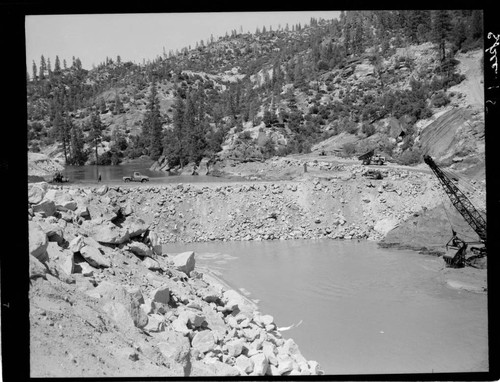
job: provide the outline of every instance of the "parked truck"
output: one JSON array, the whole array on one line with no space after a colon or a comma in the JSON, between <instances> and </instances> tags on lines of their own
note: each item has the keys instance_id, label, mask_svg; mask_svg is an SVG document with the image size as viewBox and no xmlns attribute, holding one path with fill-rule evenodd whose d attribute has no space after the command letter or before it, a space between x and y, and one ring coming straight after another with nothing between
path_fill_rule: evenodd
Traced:
<instances>
[{"instance_id":1,"label":"parked truck","mask_svg":"<svg viewBox=\"0 0 500 382\"><path fill-rule=\"evenodd\" d=\"M143 175L138 172L134 172L132 176L124 176L123 179L124 182L128 182L132 181L139 182L143 183L149 181L149 177L145 175Z\"/></svg>"}]
</instances>

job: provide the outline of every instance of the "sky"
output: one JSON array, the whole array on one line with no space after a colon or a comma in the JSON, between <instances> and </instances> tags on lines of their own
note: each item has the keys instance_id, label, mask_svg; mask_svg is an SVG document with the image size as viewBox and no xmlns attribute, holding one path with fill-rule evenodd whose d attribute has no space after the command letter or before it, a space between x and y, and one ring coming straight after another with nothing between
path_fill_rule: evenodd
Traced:
<instances>
[{"instance_id":1,"label":"sky","mask_svg":"<svg viewBox=\"0 0 500 382\"><path fill-rule=\"evenodd\" d=\"M311 17L327 19L338 18L340 11L290 11L288 12L228 12L196 13L157 13L111 14L49 15L28 15L25 20L26 46L26 59L27 71L31 74L33 60L39 68L41 55L50 59L53 69L56 55L59 56L62 67L64 58L69 66L71 65L73 56L80 58L83 68L88 70L102 62L108 57L114 60L120 55L121 60L142 63L143 59L152 59L162 55L164 48L166 53L191 45L192 49L202 39L205 43L213 34L214 40L234 30L253 33L262 27L277 29L280 24L283 29L288 22L289 28L299 23L303 26L309 23Z\"/></svg>"}]
</instances>

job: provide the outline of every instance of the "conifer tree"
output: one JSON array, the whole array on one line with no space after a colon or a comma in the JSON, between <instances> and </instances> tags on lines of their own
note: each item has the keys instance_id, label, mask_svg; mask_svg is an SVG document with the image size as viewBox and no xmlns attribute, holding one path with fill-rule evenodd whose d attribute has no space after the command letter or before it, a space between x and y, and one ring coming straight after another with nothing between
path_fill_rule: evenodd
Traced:
<instances>
[{"instance_id":1,"label":"conifer tree","mask_svg":"<svg viewBox=\"0 0 500 382\"><path fill-rule=\"evenodd\" d=\"M448 11L444 10L437 10L432 12L432 34L433 42L436 43L440 56L441 61L445 59L446 55L446 42L448 38L451 27L451 23Z\"/></svg>"},{"instance_id":2,"label":"conifer tree","mask_svg":"<svg viewBox=\"0 0 500 382\"><path fill-rule=\"evenodd\" d=\"M37 77L37 67L35 62L33 59L32 72L32 78L34 82L36 81Z\"/></svg>"},{"instance_id":3,"label":"conifer tree","mask_svg":"<svg viewBox=\"0 0 500 382\"><path fill-rule=\"evenodd\" d=\"M74 165L80 166L84 165L87 159L87 156L84 150L84 137L81 128L73 124L70 131L70 153L69 164Z\"/></svg>"},{"instance_id":4,"label":"conifer tree","mask_svg":"<svg viewBox=\"0 0 500 382\"><path fill-rule=\"evenodd\" d=\"M89 140L94 143L95 151L95 163L98 164L98 146L102 139L102 131L103 129L100 117L97 110L92 113L90 123L90 127Z\"/></svg>"},{"instance_id":5,"label":"conifer tree","mask_svg":"<svg viewBox=\"0 0 500 382\"><path fill-rule=\"evenodd\" d=\"M44 56L42 54L39 70L39 79L41 80L45 79L46 64Z\"/></svg>"},{"instance_id":6,"label":"conifer tree","mask_svg":"<svg viewBox=\"0 0 500 382\"><path fill-rule=\"evenodd\" d=\"M157 160L162 154L163 149L162 146L162 126L163 122L161 117L156 83L153 83L151 88L143 124L143 133L145 140L146 146L148 149L149 155L152 160Z\"/></svg>"},{"instance_id":7,"label":"conifer tree","mask_svg":"<svg viewBox=\"0 0 500 382\"><path fill-rule=\"evenodd\" d=\"M60 74L61 69L60 65L60 61L58 56L56 55L54 67L54 74Z\"/></svg>"}]
</instances>

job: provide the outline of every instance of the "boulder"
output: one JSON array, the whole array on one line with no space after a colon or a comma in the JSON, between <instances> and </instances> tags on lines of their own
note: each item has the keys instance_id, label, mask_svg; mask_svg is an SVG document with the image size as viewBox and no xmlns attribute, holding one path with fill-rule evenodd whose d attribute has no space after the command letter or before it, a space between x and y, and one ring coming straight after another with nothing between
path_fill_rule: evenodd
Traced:
<instances>
[{"instance_id":1,"label":"boulder","mask_svg":"<svg viewBox=\"0 0 500 382\"><path fill-rule=\"evenodd\" d=\"M132 318L128 310L124 304L120 302L116 301L106 301L102 308L105 313L110 317L121 330L126 332L132 330L135 326Z\"/></svg>"},{"instance_id":2,"label":"boulder","mask_svg":"<svg viewBox=\"0 0 500 382\"><path fill-rule=\"evenodd\" d=\"M293 357L294 356L302 354L300 353L298 345L295 343L293 339L289 338L290 339L286 339L282 347L284 353L289 355Z\"/></svg>"},{"instance_id":3,"label":"boulder","mask_svg":"<svg viewBox=\"0 0 500 382\"><path fill-rule=\"evenodd\" d=\"M107 185L103 185L101 186L95 190L95 192L96 194L101 196L106 194L108 190L108 186Z\"/></svg>"},{"instance_id":4,"label":"boulder","mask_svg":"<svg viewBox=\"0 0 500 382\"><path fill-rule=\"evenodd\" d=\"M311 361L308 361L309 370L312 375L318 375L322 373L320 369L320 366L318 362L313 360L309 360Z\"/></svg>"},{"instance_id":5,"label":"boulder","mask_svg":"<svg viewBox=\"0 0 500 382\"><path fill-rule=\"evenodd\" d=\"M225 376L232 377L240 375L240 371L234 367L218 360L211 360L210 363L199 361L195 361L193 365L193 375L199 376L200 375L204 375L212 377Z\"/></svg>"},{"instance_id":6,"label":"boulder","mask_svg":"<svg viewBox=\"0 0 500 382\"><path fill-rule=\"evenodd\" d=\"M141 299L134 294L132 294L120 285L105 281L102 281L94 290L105 300L116 301L122 303L126 308L135 326L141 328L145 326L148 321L148 317L141 307Z\"/></svg>"},{"instance_id":7,"label":"boulder","mask_svg":"<svg viewBox=\"0 0 500 382\"><path fill-rule=\"evenodd\" d=\"M162 268L159 262L149 257L147 257L142 261L142 265L149 269L154 271L157 270L161 270Z\"/></svg>"},{"instance_id":8,"label":"boulder","mask_svg":"<svg viewBox=\"0 0 500 382\"><path fill-rule=\"evenodd\" d=\"M151 257L154 255L153 254L150 248L145 244L141 242L133 241L132 241L127 245L127 249L129 250L136 255L142 257Z\"/></svg>"},{"instance_id":9,"label":"boulder","mask_svg":"<svg viewBox=\"0 0 500 382\"><path fill-rule=\"evenodd\" d=\"M101 254L100 250L92 246L86 245L81 248L80 253L85 259L88 263L96 268L110 268L111 264L110 260L105 257Z\"/></svg>"},{"instance_id":10,"label":"boulder","mask_svg":"<svg viewBox=\"0 0 500 382\"><path fill-rule=\"evenodd\" d=\"M110 244L114 244L116 245L121 244L129 240L129 234L127 230L119 227L108 221L107 224L101 224L92 228L90 236L100 243Z\"/></svg>"},{"instance_id":11,"label":"boulder","mask_svg":"<svg viewBox=\"0 0 500 382\"><path fill-rule=\"evenodd\" d=\"M187 362L189 357L190 350L190 346L189 339L181 334L169 329L165 330L154 337L158 340L158 347L163 355L168 359L171 359L182 364Z\"/></svg>"},{"instance_id":12,"label":"boulder","mask_svg":"<svg viewBox=\"0 0 500 382\"><path fill-rule=\"evenodd\" d=\"M149 332L160 332L164 330L165 330L164 316L157 314L153 314L148 316L148 322L146 326L143 329Z\"/></svg>"},{"instance_id":13,"label":"boulder","mask_svg":"<svg viewBox=\"0 0 500 382\"><path fill-rule=\"evenodd\" d=\"M270 364L272 364L276 366L278 365L278 361L276 356L275 353L276 347L273 343L266 341L264 341L262 345L262 351L268 360Z\"/></svg>"},{"instance_id":14,"label":"boulder","mask_svg":"<svg viewBox=\"0 0 500 382\"><path fill-rule=\"evenodd\" d=\"M227 348L228 354L231 357L237 357L242 353L244 346L245 343L243 339L235 339L230 341L225 344L226 348Z\"/></svg>"},{"instance_id":15,"label":"boulder","mask_svg":"<svg viewBox=\"0 0 500 382\"><path fill-rule=\"evenodd\" d=\"M90 216L90 213L87 206L83 205L78 205L77 209L74 212L77 217L79 217L86 218Z\"/></svg>"},{"instance_id":16,"label":"boulder","mask_svg":"<svg viewBox=\"0 0 500 382\"><path fill-rule=\"evenodd\" d=\"M43 262L48 261L48 256L46 252L48 245L48 239L41 226L37 223L33 221L29 221L29 254L34 257Z\"/></svg>"},{"instance_id":17,"label":"boulder","mask_svg":"<svg viewBox=\"0 0 500 382\"><path fill-rule=\"evenodd\" d=\"M36 213L40 213L45 217L53 216L56 211L56 207L54 202L52 200L44 199L39 203L32 206L33 212Z\"/></svg>"},{"instance_id":18,"label":"boulder","mask_svg":"<svg viewBox=\"0 0 500 382\"><path fill-rule=\"evenodd\" d=\"M154 231L150 231L148 235L151 247L153 251L156 255L161 256L162 254L162 245L160 241L159 235L155 232Z\"/></svg>"},{"instance_id":19,"label":"boulder","mask_svg":"<svg viewBox=\"0 0 500 382\"><path fill-rule=\"evenodd\" d=\"M194 349L196 349L202 353L205 353L215 348L215 338L210 330L204 330L196 333L192 340L191 344Z\"/></svg>"},{"instance_id":20,"label":"boulder","mask_svg":"<svg viewBox=\"0 0 500 382\"><path fill-rule=\"evenodd\" d=\"M76 263L74 267L74 272L82 274L84 276L89 277L93 276L94 272L96 269L89 264L85 262L80 262L82 263Z\"/></svg>"},{"instance_id":21,"label":"boulder","mask_svg":"<svg viewBox=\"0 0 500 382\"><path fill-rule=\"evenodd\" d=\"M29 275L30 279L34 279L39 277L46 278L48 271L45 265L41 262L35 257L30 255L29 258Z\"/></svg>"},{"instance_id":22,"label":"boulder","mask_svg":"<svg viewBox=\"0 0 500 382\"><path fill-rule=\"evenodd\" d=\"M209 305L203 305L202 310L206 323L207 321L207 326L212 332L216 340L219 341L223 339L226 334L228 328L224 321L222 313L216 311Z\"/></svg>"},{"instance_id":23,"label":"boulder","mask_svg":"<svg viewBox=\"0 0 500 382\"><path fill-rule=\"evenodd\" d=\"M54 242L56 242L61 245L64 241L64 232L63 228L56 223L45 221L40 221L39 223L41 228L42 228L47 237L49 241Z\"/></svg>"},{"instance_id":24,"label":"boulder","mask_svg":"<svg viewBox=\"0 0 500 382\"><path fill-rule=\"evenodd\" d=\"M181 319L188 324L189 324L194 328L199 328L205 321L205 317L202 313L194 311L195 310L190 309L186 309L179 314L179 319Z\"/></svg>"},{"instance_id":25,"label":"boulder","mask_svg":"<svg viewBox=\"0 0 500 382\"><path fill-rule=\"evenodd\" d=\"M175 268L189 276L191 271L194 270L195 266L195 253L192 251L187 251L189 252L184 252L177 255L172 258Z\"/></svg>"},{"instance_id":26,"label":"boulder","mask_svg":"<svg viewBox=\"0 0 500 382\"><path fill-rule=\"evenodd\" d=\"M91 219L96 220L100 219L101 221L106 222L104 221L110 222L118 217L117 210L111 206L99 203L97 204L91 204L87 206L88 211L90 215Z\"/></svg>"},{"instance_id":27,"label":"boulder","mask_svg":"<svg viewBox=\"0 0 500 382\"><path fill-rule=\"evenodd\" d=\"M58 267L63 270L65 274L69 276L73 273L74 266L74 262L73 255L70 251L64 250L60 247L54 242L49 242L47 249L47 254L50 262L57 264Z\"/></svg>"},{"instance_id":28,"label":"boulder","mask_svg":"<svg viewBox=\"0 0 500 382\"><path fill-rule=\"evenodd\" d=\"M383 235L385 235L390 231L395 228L396 228L399 222L396 218L385 218L377 221L374 226L374 230Z\"/></svg>"},{"instance_id":29,"label":"boulder","mask_svg":"<svg viewBox=\"0 0 500 382\"><path fill-rule=\"evenodd\" d=\"M34 183L28 184L28 202L31 204L37 204L41 202L44 198L48 188L48 183L44 182L40 182L38 183Z\"/></svg>"},{"instance_id":30,"label":"boulder","mask_svg":"<svg viewBox=\"0 0 500 382\"><path fill-rule=\"evenodd\" d=\"M170 290L168 286L164 285L154 290L151 295L152 297L152 301L155 303L168 304L170 300Z\"/></svg>"},{"instance_id":31,"label":"boulder","mask_svg":"<svg viewBox=\"0 0 500 382\"><path fill-rule=\"evenodd\" d=\"M246 356L242 354L236 358L234 367L235 366L243 375L246 375L252 373L254 369L254 365L252 360Z\"/></svg>"},{"instance_id":32,"label":"boulder","mask_svg":"<svg viewBox=\"0 0 500 382\"><path fill-rule=\"evenodd\" d=\"M292 371L294 367L294 363L292 359L289 357L284 357L282 358L278 358L279 363L278 364L278 370L277 370L279 375L284 375L282 374L288 373Z\"/></svg>"},{"instance_id":33,"label":"boulder","mask_svg":"<svg viewBox=\"0 0 500 382\"><path fill-rule=\"evenodd\" d=\"M223 301L225 302L225 306L229 309L230 308L234 311L237 304L238 309L242 311L253 311L253 307L251 305L241 294L234 290L230 289L223 293Z\"/></svg>"},{"instance_id":34,"label":"boulder","mask_svg":"<svg viewBox=\"0 0 500 382\"><path fill-rule=\"evenodd\" d=\"M177 318L172 322L171 327L173 330L185 336L187 336L191 331L187 326L183 318Z\"/></svg>"},{"instance_id":35,"label":"boulder","mask_svg":"<svg viewBox=\"0 0 500 382\"><path fill-rule=\"evenodd\" d=\"M77 236L69 242L69 244L68 248L71 252L75 253L80 252L80 251L85 245L84 237L82 236Z\"/></svg>"},{"instance_id":36,"label":"boulder","mask_svg":"<svg viewBox=\"0 0 500 382\"><path fill-rule=\"evenodd\" d=\"M126 218L126 220L122 223L122 227L128 230L129 234L131 238L139 236L143 234L149 229L150 225L148 224L143 220L134 216L130 216Z\"/></svg>"},{"instance_id":37,"label":"boulder","mask_svg":"<svg viewBox=\"0 0 500 382\"><path fill-rule=\"evenodd\" d=\"M253 373L255 375L262 376L266 375L267 370L269 366L269 363L266 356L262 353L258 353L250 357L251 361L252 361L254 366Z\"/></svg>"},{"instance_id":38,"label":"boulder","mask_svg":"<svg viewBox=\"0 0 500 382\"><path fill-rule=\"evenodd\" d=\"M126 216L126 217L132 214L134 211L129 201L123 209L122 207L122 215Z\"/></svg>"}]
</instances>

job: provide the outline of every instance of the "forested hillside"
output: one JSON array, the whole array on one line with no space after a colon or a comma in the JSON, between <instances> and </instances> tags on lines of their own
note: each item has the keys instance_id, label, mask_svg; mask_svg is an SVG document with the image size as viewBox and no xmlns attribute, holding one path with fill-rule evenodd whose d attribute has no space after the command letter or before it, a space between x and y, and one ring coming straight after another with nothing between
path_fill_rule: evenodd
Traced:
<instances>
[{"instance_id":1,"label":"forested hillside","mask_svg":"<svg viewBox=\"0 0 500 382\"><path fill-rule=\"evenodd\" d=\"M41 151L63 157L66 164L115 164L145 155L154 160L161 159L170 168L198 162L205 157L233 157L248 159L309 152L313 149L332 150L339 155L353 155L375 148L406 165L418 162L424 149L419 136L425 121L429 121L454 100L458 104L461 95L453 89L466 78L458 69L457 55L482 48L482 12L475 10L431 11L343 11L339 20L311 20L308 25L285 25L273 30L264 26L253 33L244 33L234 30L215 40L212 36L180 51L163 52L154 60L138 64L110 58L90 70L83 69L79 58L73 58L71 65L55 57L53 67L51 60L42 56L27 74L28 149L33 152Z\"/></svg>"}]
</instances>

